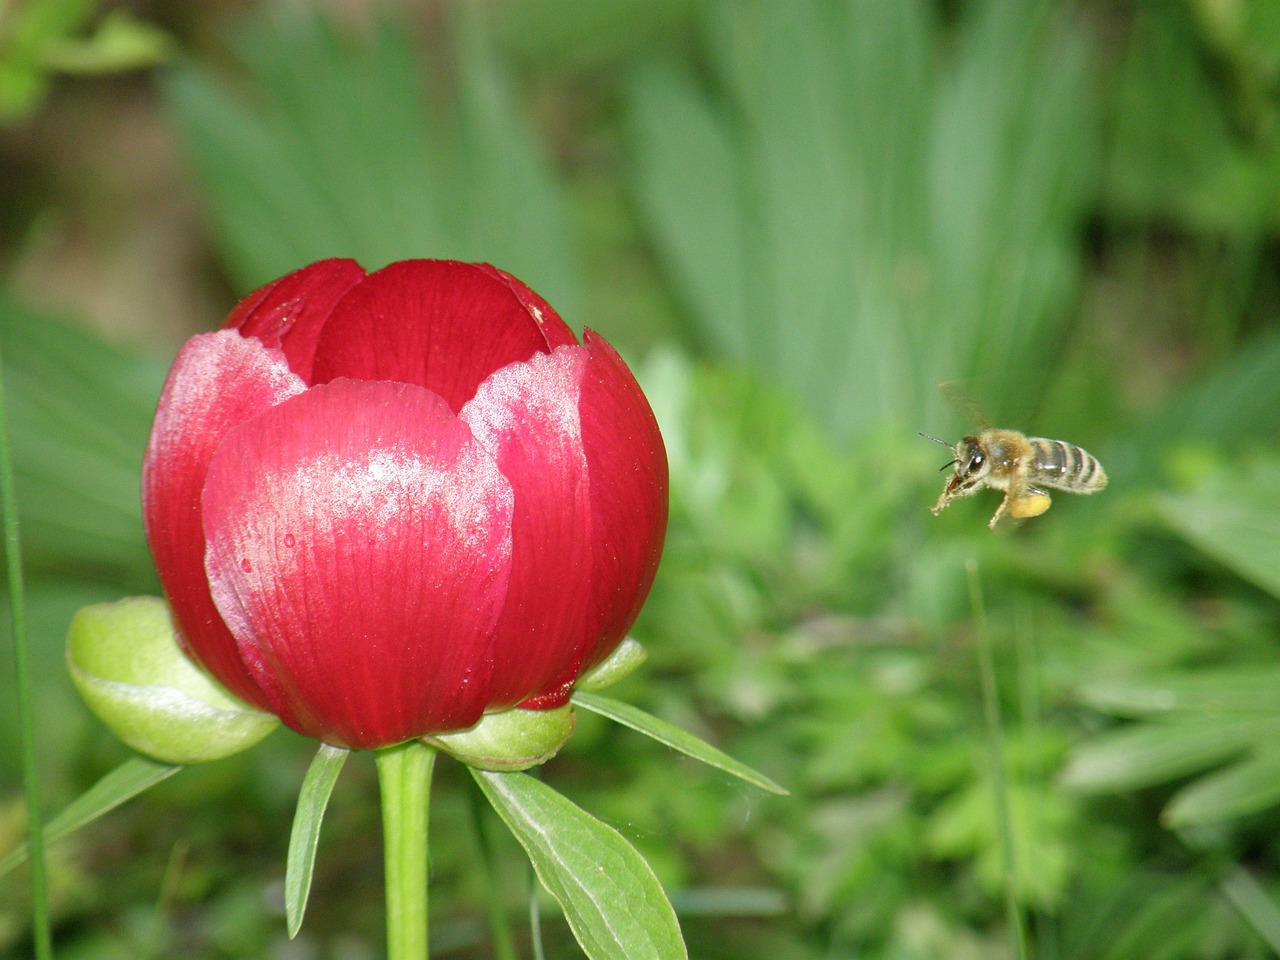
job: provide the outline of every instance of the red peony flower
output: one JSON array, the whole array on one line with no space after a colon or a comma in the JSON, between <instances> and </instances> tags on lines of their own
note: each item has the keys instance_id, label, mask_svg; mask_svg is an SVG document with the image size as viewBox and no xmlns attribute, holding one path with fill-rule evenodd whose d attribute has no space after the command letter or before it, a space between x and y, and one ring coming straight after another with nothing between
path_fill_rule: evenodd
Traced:
<instances>
[{"instance_id":1,"label":"red peony flower","mask_svg":"<svg viewBox=\"0 0 1280 960\"><path fill-rule=\"evenodd\" d=\"M220 331L196 336L183 345L163 390L144 465L143 500L148 541L187 653L236 694L310 737L350 748L374 748L472 726L486 711L562 706L579 674L612 653L634 621L655 574L668 517L665 450L650 408L630 372L606 342L588 330L581 344L549 305L518 280L488 265L426 260L399 262L369 275L351 260L328 259L262 287L237 306Z\"/></svg>"}]
</instances>

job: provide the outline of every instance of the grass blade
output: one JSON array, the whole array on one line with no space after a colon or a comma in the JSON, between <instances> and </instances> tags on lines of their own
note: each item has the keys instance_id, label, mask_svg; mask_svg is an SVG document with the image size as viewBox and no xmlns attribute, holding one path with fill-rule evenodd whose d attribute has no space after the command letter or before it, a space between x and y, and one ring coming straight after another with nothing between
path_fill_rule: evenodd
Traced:
<instances>
[{"instance_id":1,"label":"grass blade","mask_svg":"<svg viewBox=\"0 0 1280 960\"><path fill-rule=\"evenodd\" d=\"M31 874L33 933L36 957L42 960L52 956L51 937L44 853L44 830L37 772L32 703L32 683L28 660L25 603L21 548L3 381L0 379L0 512L3 516L4 555L6 565L17 695L17 709L28 822L28 846L32 868Z\"/></svg>"},{"instance_id":2,"label":"grass blade","mask_svg":"<svg viewBox=\"0 0 1280 960\"><path fill-rule=\"evenodd\" d=\"M976 560L968 560L966 566L978 649L984 716L987 732L990 768L999 826L1000 848L1006 882L1006 913L1015 948L1014 955L1022 960L1028 960L1027 937L1018 896L1020 886L1017 871L1018 854L1015 846L1008 777L1005 765L1004 737L993 656L986 623L985 604Z\"/></svg>"}]
</instances>

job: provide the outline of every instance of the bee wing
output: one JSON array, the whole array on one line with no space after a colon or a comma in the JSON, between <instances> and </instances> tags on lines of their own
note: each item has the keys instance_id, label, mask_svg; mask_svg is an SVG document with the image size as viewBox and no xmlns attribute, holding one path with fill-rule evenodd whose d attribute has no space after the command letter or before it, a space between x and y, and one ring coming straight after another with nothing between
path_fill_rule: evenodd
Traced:
<instances>
[{"instance_id":1,"label":"bee wing","mask_svg":"<svg viewBox=\"0 0 1280 960\"><path fill-rule=\"evenodd\" d=\"M958 412L975 428L980 431L989 429L991 424L979 406L965 391L961 384L957 381L946 381L938 385L938 390L944 400Z\"/></svg>"}]
</instances>

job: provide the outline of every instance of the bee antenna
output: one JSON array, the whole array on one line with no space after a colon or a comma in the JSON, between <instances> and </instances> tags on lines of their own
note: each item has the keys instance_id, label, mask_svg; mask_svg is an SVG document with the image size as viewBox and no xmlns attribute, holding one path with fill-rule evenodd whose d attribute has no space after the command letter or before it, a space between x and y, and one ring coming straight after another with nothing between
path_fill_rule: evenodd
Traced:
<instances>
[{"instance_id":1,"label":"bee antenna","mask_svg":"<svg viewBox=\"0 0 1280 960\"><path fill-rule=\"evenodd\" d=\"M917 435L933 441L948 448L953 454L953 459L948 463L944 465L940 468L940 472L944 471L953 467L959 463L959 458L954 456L956 451L954 446L940 439L921 432Z\"/></svg>"}]
</instances>

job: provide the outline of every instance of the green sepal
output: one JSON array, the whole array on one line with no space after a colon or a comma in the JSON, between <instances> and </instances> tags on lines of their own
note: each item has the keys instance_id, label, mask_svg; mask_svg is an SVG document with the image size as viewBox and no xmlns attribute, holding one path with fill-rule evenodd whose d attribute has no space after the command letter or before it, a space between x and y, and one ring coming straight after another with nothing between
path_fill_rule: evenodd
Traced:
<instances>
[{"instance_id":1,"label":"green sepal","mask_svg":"<svg viewBox=\"0 0 1280 960\"><path fill-rule=\"evenodd\" d=\"M136 751L167 763L187 765L220 759L240 752L258 743L280 723L277 718L238 701L203 673L181 650L165 601L152 597L137 597L84 607L74 616L69 630L67 656L71 677L90 709L118 737Z\"/></svg>"},{"instance_id":2,"label":"green sepal","mask_svg":"<svg viewBox=\"0 0 1280 960\"><path fill-rule=\"evenodd\" d=\"M497 772L520 771L541 764L555 755L573 732L575 722L572 705L566 704L562 707L546 710L513 709L485 715L474 727L459 732L423 737L422 740L474 768Z\"/></svg>"},{"instance_id":3,"label":"green sepal","mask_svg":"<svg viewBox=\"0 0 1280 960\"><path fill-rule=\"evenodd\" d=\"M311 887L321 824L336 780L351 751L323 743L305 775L300 791L291 833L287 857L284 892L288 935L292 940L300 930Z\"/></svg>"},{"instance_id":4,"label":"green sepal","mask_svg":"<svg viewBox=\"0 0 1280 960\"><path fill-rule=\"evenodd\" d=\"M575 683L575 689L593 692L604 689L622 680L647 660L648 654L644 647L633 638L627 636L608 658L583 674Z\"/></svg>"},{"instance_id":5,"label":"green sepal","mask_svg":"<svg viewBox=\"0 0 1280 960\"><path fill-rule=\"evenodd\" d=\"M762 789L780 795L789 795L789 791L768 777L719 750L692 734L678 727L624 702L595 694L578 691L573 694L573 703L622 724L694 759L734 776Z\"/></svg>"},{"instance_id":6,"label":"green sepal","mask_svg":"<svg viewBox=\"0 0 1280 960\"><path fill-rule=\"evenodd\" d=\"M44 839L47 844L55 842L112 811L134 797L183 769L180 765L161 764L142 757L134 757L126 761L103 777L44 825ZM30 852L28 844L24 843L0 861L0 878L27 861Z\"/></svg>"}]
</instances>

